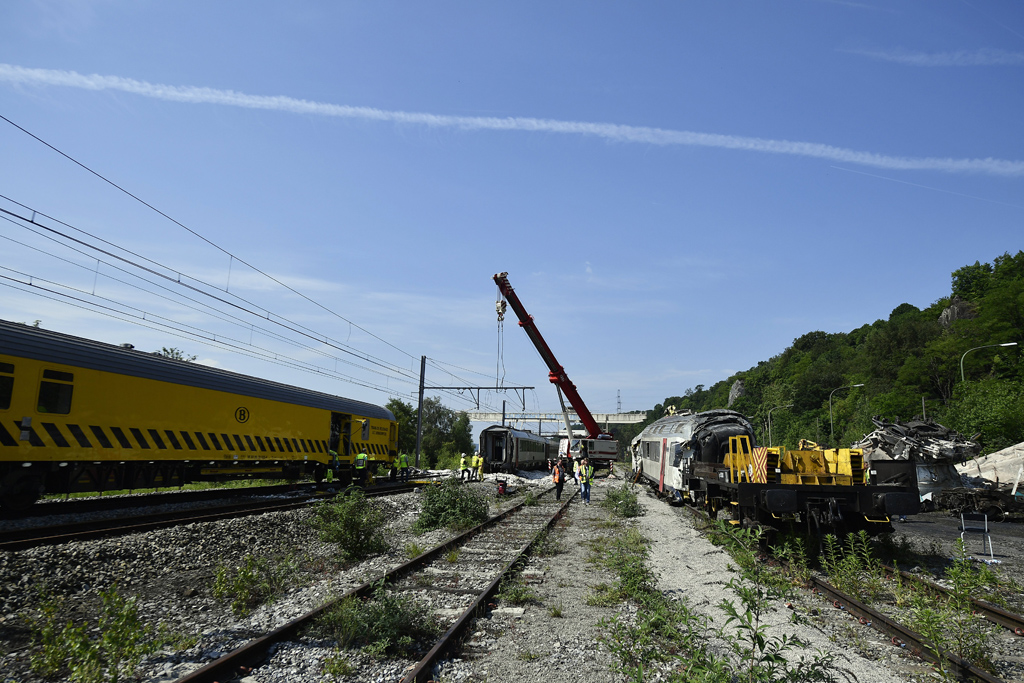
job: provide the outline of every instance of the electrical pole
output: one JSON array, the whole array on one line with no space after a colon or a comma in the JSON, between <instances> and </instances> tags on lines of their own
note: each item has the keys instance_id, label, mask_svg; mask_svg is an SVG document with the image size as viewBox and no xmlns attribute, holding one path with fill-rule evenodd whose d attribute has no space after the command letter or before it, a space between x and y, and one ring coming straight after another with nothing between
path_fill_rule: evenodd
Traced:
<instances>
[{"instance_id":1,"label":"electrical pole","mask_svg":"<svg viewBox=\"0 0 1024 683\"><path fill-rule=\"evenodd\" d=\"M418 470L420 466L421 438L422 430L422 409L424 389L424 382L426 357L424 354L421 358L421 368L419 384L419 398L417 416L416 446L415 457L415 465Z\"/></svg>"}]
</instances>

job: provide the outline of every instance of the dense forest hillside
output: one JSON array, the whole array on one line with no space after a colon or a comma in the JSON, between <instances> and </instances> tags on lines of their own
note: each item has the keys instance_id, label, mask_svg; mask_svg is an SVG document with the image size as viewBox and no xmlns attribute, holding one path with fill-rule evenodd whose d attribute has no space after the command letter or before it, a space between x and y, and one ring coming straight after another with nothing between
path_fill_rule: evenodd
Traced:
<instances>
[{"instance_id":1,"label":"dense forest hillside","mask_svg":"<svg viewBox=\"0 0 1024 683\"><path fill-rule=\"evenodd\" d=\"M905 302L893 310L887 318L845 333L808 332L780 354L708 387L698 385L653 407L644 425L633 425L616 430L624 446L649 422L662 416L668 406L696 411L729 407L746 415L757 426L759 443L768 445L768 416L771 409L773 444L795 447L801 437L832 445L848 446L872 430L871 416L905 420L923 414L969 436L977 435L985 454L1024 440L1024 361L1021 346L996 346L1024 340L1024 251L1003 254L991 263L968 265L953 272L951 292L923 310ZM830 427L829 395L835 434Z\"/></svg>"}]
</instances>

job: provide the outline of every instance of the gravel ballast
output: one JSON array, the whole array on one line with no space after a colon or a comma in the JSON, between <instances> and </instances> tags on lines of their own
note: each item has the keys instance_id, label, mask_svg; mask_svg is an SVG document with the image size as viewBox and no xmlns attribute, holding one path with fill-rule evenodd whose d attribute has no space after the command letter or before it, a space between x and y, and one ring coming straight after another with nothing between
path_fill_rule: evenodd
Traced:
<instances>
[{"instance_id":1,"label":"gravel ballast","mask_svg":"<svg viewBox=\"0 0 1024 683\"><path fill-rule=\"evenodd\" d=\"M335 549L306 524L308 510L185 526L122 537L0 554L0 681L43 682L28 669L29 639L26 618L38 604L40 588L66 598L67 617L83 621L96 613L99 592L116 583L123 594L137 597L141 618L152 626L163 622L171 631L196 638L195 644L181 651L168 649L147 656L138 670L141 680L169 682L408 559L403 550L410 541L426 549L453 535L445 530L417 536L409 530L419 511L419 494L403 494L383 499L393 538L391 551L348 568L337 566ZM555 556L530 558L523 575L538 600L521 607L499 606L474 624L458 657L444 662L438 674L444 681L621 681L625 677L612 671L613 655L600 643L602 619L635 620L636 608L626 603L604 608L585 604L593 585L615 579L603 569L588 562L588 541L622 532L609 525L609 512L598 505L608 487L622 485L618 479L599 479L594 485L594 505L584 506L577 497L553 535L563 550ZM809 645L789 653L793 657L824 651L847 680L886 682L929 679L931 668L890 644L887 639L811 594L798 590L791 600L774 603L768 617L774 634L789 633ZM630 523L653 541L649 563L659 577L659 588L671 597L684 598L719 627L726 625L721 600L738 598L724 585L735 576L728 555L700 534L689 514L637 488L645 514ZM270 558L292 557L299 569L285 595L241 618L233 616L227 601L213 598L212 585L218 565L239 566L247 553ZM268 667L254 671L244 682L335 680L324 673L324 661L335 651L332 643L308 639L277 648ZM376 661L364 653L345 653L352 672L345 681L397 681L414 662L401 660ZM1003 542L997 537L996 552L1007 575L1016 578L1023 541ZM514 491L538 490L550 484L545 478L504 476ZM907 535L934 527L949 535L948 524L922 519L898 528ZM493 474L485 482L470 484L491 496L496 489ZM570 484L563 495L574 495L575 487Z\"/></svg>"}]
</instances>

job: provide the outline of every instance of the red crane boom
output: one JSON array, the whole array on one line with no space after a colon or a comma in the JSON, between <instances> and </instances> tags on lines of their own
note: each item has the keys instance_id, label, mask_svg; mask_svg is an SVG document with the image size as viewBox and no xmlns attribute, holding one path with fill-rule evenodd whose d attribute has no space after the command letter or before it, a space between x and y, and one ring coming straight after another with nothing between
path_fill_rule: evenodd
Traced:
<instances>
[{"instance_id":1,"label":"red crane boom","mask_svg":"<svg viewBox=\"0 0 1024 683\"><path fill-rule=\"evenodd\" d=\"M549 369L549 381L557 386L568 399L591 439L612 438L601 429L577 391L575 386L569 379L564 368L560 365L542 336L534 321L533 317L529 315L508 281L507 273L499 273L493 277L502 295L509 303L519 319L519 323L534 344Z\"/></svg>"}]
</instances>

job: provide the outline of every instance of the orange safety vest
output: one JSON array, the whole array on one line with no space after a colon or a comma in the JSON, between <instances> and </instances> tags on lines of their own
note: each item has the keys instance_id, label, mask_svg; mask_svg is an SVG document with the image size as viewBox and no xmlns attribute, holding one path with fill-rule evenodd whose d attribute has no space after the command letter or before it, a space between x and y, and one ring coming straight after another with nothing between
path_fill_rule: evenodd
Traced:
<instances>
[{"instance_id":1,"label":"orange safety vest","mask_svg":"<svg viewBox=\"0 0 1024 683\"><path fill-rule=\"evenodd\" d=\"M559 483L561 480L561 468L557 466L554 469L552 474L554 483Z\"/></svg>"}]
</instances>

